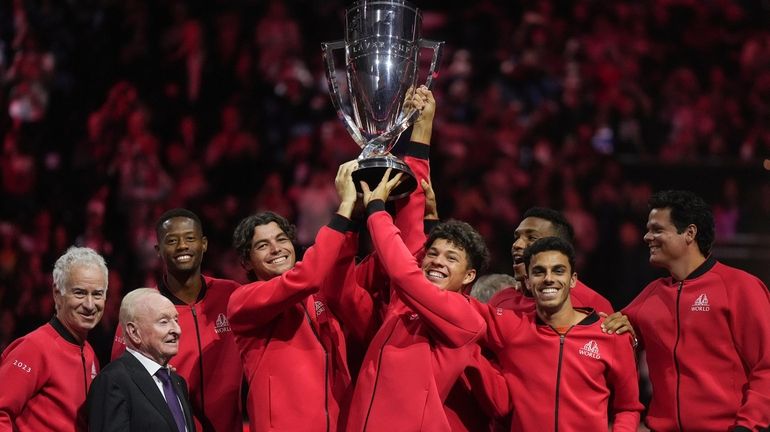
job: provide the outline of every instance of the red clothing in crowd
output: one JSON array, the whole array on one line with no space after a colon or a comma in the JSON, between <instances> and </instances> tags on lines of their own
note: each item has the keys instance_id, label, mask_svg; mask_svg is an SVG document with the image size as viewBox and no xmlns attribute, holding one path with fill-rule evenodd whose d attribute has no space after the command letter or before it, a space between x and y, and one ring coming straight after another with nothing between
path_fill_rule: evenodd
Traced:
<instances>
[{"instance_id":1,"label":"red clothing in crowd","mask_svg":"<svg viewBox=\"0 0 770 432\"><path fill-rule=\"evenodd\" d=\"M380 431L451 430L442 404L460 374L469 363L475 340L483 332L484 324L470 305L467 297L458 293L441 291L428 281L386 212L382 201L376 201L369 206L375 212L368 218L368 225L377 254L391 280L393 288L383 324L369 346L355 388L346 431Z\"/></svg>"},{"instance_id":2,"label":"red clothing in crowd","mask_svg":"<svg viewBox=\"0 0 770 432\"><path fill-rule=\"evenodd\" d=\"M489 399L495 402L499 415L504 415L513 408L512 431L608 431L609 420L613 420L613 432L636 432L643 405L639 402L635 357L630 335L611 335L603 333L600 327L601 320L595 312L588 310L589 315L562 335L539 319L538 314L525 314L493 307L472 301L487 323L487 331L482 343L497 354L509 393L505 395L505 381L499 380L489 386Z\"/></svg>"},{"instance_id":3,"label":"red clothing in crowd","mask_svg":"<svg viewBox=\"0 0 770 432\"><path fill-rule=\"evenodd\" d=\"M645 349L653 391L653 396L646 419L650 429L664 431L675 430L698 431L757 430L770 427L770 295L766 286L757 278L743 271L724 265L710 257L684 281L677 281L670 277L661 278L648 285L630 305L623 309L636 330L637 336Z\"/></svg>"},{"instance_id":4,"label":"red clothing in crowd","mask_svg":"<svg viewBox=\"0 0 770 432\"><path fill-rule=\"evenodd\" d=\"M513 288L505 288L494 295L487 304L493 307L498 307L507 310L514 310L526 313L534 313L535 309L535 301L533 297L527 296L521 291ZM610 314L614 312L612 305L608 300L584 284L579 280L576 285L570 292L570 297L573 307L581 307L592 308L599 312Z\"/></svg>"},{"instance_id":5,"label":"red clothing in crowd","mask_svg":"<svg viewBox=\"0 0 770 432\"><path fill-rule=\"evenodd\" d=\"M241 286L231 296L228 308L228 317L241 353L249 385L248 408L251 431L336 431L340 407L349 389L350 379L345 358L346 350L345 340L339 324L322 299L316 295L334 271L346 239L350 221L336 214L330 224L319 231L314 245L307 250L302 261L297 263L294 268L267 281L259 281Z\"/></svg>"},{"instance_id":6,"label":"red clothing in crowd","mask_svg":"<svg viewBox=\"0 0 770 432\"><path fill-rule=\"evenodd\" d=\"M5 350L0 358L0 431L38 432L43 431L84 431L87 427L87 416L85 404L88 388L99 370L93 349L87 341L81 346L55 316L49 323L16 340Z\"/></svg>"},{"instance_id":7,"label":"red clothing in crowd","mask_svg":"<svg viewBox=\"0 0 770 432\"><path fill-rule=\"evenodd\" d=\"M243 418L241 404L241 386L243 378L243 368L238 349L226 315L227 304L230 296L239 285L234 281L203 276L203 285L195 304L188 305L171 294L164 283L160 284L159 291L173 302L179 315L179 324L182 330L178 352L170 362L176 368L176 372L186 380L193 409L196 430L222 432L243 431ZM120 326L116 331L111 358L116 360L125 350L125 343Z\"/></svg>"}]
</instances>

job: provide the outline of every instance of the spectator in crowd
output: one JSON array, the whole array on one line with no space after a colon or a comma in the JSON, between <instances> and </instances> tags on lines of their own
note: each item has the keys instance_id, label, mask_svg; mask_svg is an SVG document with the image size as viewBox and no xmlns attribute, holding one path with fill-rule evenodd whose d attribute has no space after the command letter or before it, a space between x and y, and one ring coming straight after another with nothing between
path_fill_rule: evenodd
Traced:
<instances>
[{"instance_id":1,"label":"spectator in crowd","mask_svg":"<svg viewBox=\"0 0 770 432\"><path fill-rule=\"evenodd\" d=\"M95 432L115 430L116 426L134 432L146 431L193 432L195 428L185 380L168 367L170 360L177 354L181 332L178 322L178 313L173 304L154 289L142 287L127 294L121 302L120 321L126 341L126 350L121 357L112 361L95 380L88 396L88 429Z\"/></svg>"},{"instance_id":2,"label":"spectator in crowd","mask_svg":"<svg viewBox=\"0 0 770 432\"><path fill-rule=\"evenodd\" d=\"M99 368L94 351L86 339L89 331L98 325L102 315L107 294L108 272L104 259L92 249L72 247L55 262L53 273L53 296L56 306L56 313L50 322L10 344L0 358L0 379L3 383L3 390L0 394L0 430L15 431L67 430L85 430L87 426L85 414L86 396Z\"/></svg>"},{"instance_id":3,"label":"spectator in crowd","mask_svg":"<svg viewBox=\"0 0 770 432\"><path fill-rule=\"evenodd\" d=\"M652 430L733 430L738 431L761 430L770 425L770 414L766 408L770 397L770 362L766 348L770 342L770 291L760 280L750 274L718 262L711 253L715 230L713 212L703 199L689 191L669 190L657 193L649 200L650 212L644 239L649 248L649 263L668 271L671 275L653 281L621 312L611 315L603 325L606 332L625 332L619 327L632 324L645 351L654 393L645 422Z\"/></svg>"}]
</instances>

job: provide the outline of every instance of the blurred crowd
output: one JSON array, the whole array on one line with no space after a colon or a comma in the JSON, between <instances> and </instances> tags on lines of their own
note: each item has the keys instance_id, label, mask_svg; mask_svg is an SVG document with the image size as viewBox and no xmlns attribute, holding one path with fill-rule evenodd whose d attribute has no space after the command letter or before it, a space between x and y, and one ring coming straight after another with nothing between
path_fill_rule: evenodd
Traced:
<instances>
[{"instance_id":1,"label":"blurred crowd","mask_svg":"<svg viewBox=\"0 0 770 432\"><path fill-rule=\"evenodd\" d=\"M235 223L246 214L270 209L297 223L298 242L307 245L337 206L333 180L337 165L361 152L336 116L329 97L319 43L343 38L345 0L216 0L94 0L71 2L47 0L2 0L0 10L0 350L19 335L29 332L52 315L50 271L54 259L72 244L92 247L106 257L110 271L108 306L92 342L104 360L116 325L121 291L141 286L153 286L159 263L154 250L156 217L172 207L187 207L201 215L210 242L203 272L242 281L246 278L229 243ZM492 272L511 273L510 244L521 213L533 204L561 209L575 227L581 277L620 308L654 276L641 241L650 193L665 186L689 187L713 202L719 240L741 233L770 233L770 178L754 181L742 175L770 156L770 12L767 2L729 0L497 1L452 2L427 0L416 2L423 11L423 37L447 41L439 76L433 89L438 103L431 158L441 216L466 220L484 235L493 253ZM698 175L700 167L729 166L735 175ZM680 177L658 176L658 168L690 166ZM423 76L431 55L426 51L422 65ZM345 81L341 60L337 77Z\"/></svg>"}]
</instances>

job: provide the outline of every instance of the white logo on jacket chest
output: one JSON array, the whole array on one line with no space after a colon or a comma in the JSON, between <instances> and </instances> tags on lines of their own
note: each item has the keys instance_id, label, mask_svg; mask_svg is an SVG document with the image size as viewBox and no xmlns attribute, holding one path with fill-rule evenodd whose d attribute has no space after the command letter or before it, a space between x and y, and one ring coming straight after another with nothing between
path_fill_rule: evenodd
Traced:
<instances>
[{"instance_id":1,"label":"white logo on jacket chest","mask_svg":"<svg viewBox=\"0 0 770 432\"><path fill-rule=\"evenodd\" d=\"M590 340L590 341L586 343L583 347L579 349L579 354L596 359L600 359L601 358L598 345L594 340Z\"/></svg>"},{"instance_id":2,"label":"white logo on jacket chest","mask_svg":"<svg viewBox=\"0 0 770 432\"><path fill-rule=\"evenodd\" d=\"M224 313L220 313L217 318L215 325L215 333L220 334L226 332L230 332L231 330L229 322Z\"/></svg>"},{"instance_id":3,"label":"white logo on jacket chest","mask_svg":"<svg viewBox=\"0 0 770 432\"><path fill-rule=\"evenodd\" d=\"M321 315L325 310L325 306L323 302L319 300L315 300L314 302L314 306L316 314L317 317Z\"/></svg>"},{"instance_id":4,"label":"white logo on jacket chest","mask_svg":"<svg viewBox=\"0 0 770 432\"><path fill-rule=\"evenodd\" d=\"M709 301L707 295L704 293L697 298L691 307L691 311L699 312L703 312L710 311Z\"/></svg>"}]
</instances>

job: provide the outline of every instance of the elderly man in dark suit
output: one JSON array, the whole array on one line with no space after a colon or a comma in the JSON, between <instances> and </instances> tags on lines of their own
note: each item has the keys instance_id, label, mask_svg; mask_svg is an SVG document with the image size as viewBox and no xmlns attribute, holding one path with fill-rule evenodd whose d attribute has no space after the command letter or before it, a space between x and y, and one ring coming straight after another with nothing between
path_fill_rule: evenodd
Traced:
<instances>
[{"instance_id":1,"label":"elderly man in dark suit","mask_svg":"<svg viewBox=\"0 0 770 432\"><path fill-rule=\"evenodd\" d=\"M88 394L89 425L91 431L195 432L189 404L186 381L168 368L168 362L177 352L181 330L178 324L178 314L173 304L155 289L141 288L128 293L121 303L120 322L126 342L126 352L107 366L95 379Z\"/></svg>"}]
</instances>

